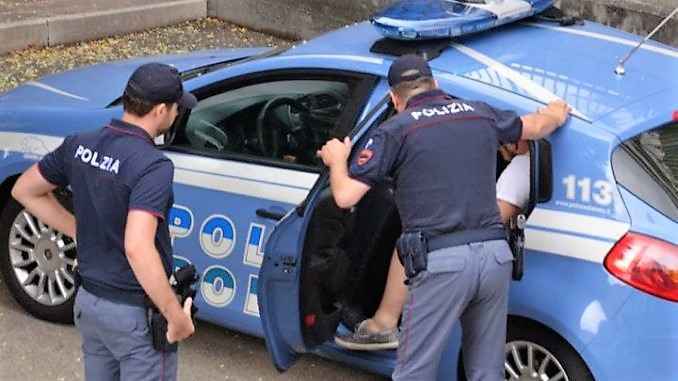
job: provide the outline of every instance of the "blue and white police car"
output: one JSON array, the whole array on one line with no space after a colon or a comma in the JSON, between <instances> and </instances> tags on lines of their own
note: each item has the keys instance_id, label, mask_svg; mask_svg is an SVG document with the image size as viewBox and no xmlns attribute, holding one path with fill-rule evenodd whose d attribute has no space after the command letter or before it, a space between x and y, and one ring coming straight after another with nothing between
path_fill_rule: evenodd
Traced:
<instances>
[{"instance_id":1,"label":"blue and white police car","mask_svg":"<svg viewBox=\"0 0 678 381\"><path fill-rule=\"evenodd\" d=\"M288 369L300 353L311 352L388 376L395 366L396 351L350 352L332 344L333 334L350 326L347 310L370 316L376 308L384 286L389 260L401 228L389 189L376 186L354 210L339 210L333 202L316 150L329 138L350 135L357 144L393 112L387 101L388 86L385 76L394 56L412 51L427 55L441 87L459 97L485 101L497 107L528 114L556 97L566 100L574 109L570 122L551 137L532 146L531 195L526 228L525 278L512 284L505 368L507 380L678 380L678 158L678 50L649 40L625 63L625 74L614 73L618 62L641 38L588 21L564 27L555 19L527 19L479 33L449 39L412 43L386 40L367 22L343 28L287 50L249 49L217 50L108 63L48 76L0 95L0 267L8 289L27 312L48 320L66 322L72 320L73 278L77 247L72 239L44 225L10 197L10 189L19 174L72 133L98 128L122 113L119 97L131 72L143 62L160 61L176 66L182 74L186 88L198 95L199 105L177 119L175 137L162 147L175 166L175 203L169 218L177 267L192 262L201 273L198 297L199 319L264 338L277 369ZM456 330L443 357L438 379L455 380L461 373L460 330ZM70 204L67 188L56 195L66 205Z\"/></svg>"}]
</instances>

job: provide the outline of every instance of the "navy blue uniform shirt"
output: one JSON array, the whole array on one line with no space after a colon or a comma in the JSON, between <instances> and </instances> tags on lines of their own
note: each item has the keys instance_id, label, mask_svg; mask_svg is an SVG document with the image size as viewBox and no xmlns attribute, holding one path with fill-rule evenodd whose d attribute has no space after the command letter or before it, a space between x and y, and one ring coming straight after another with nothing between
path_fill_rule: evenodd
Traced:
<instances>
[{"instance_id":1,"label":"navy blue uniform shirt","mask_svg":"<svg viewBox=\"0 0 678 381\"><path fill-rule=\"evenodd\" d=\"M496 157L499 144L519 141L522 133L522 122L519 116L511 111L500 111L482 102L462 100L450 96L439 90L433 90L414 97L408 102L407 109L391 118L372 132L364 145L351 161L349 172L351 177L372 186L392 176L395 184L395 198L403 226L403 231L422 231L430 236L452 233L466 234L468 239L462 241L469 242L503 238L504 234L496 199Z\"/></svg>"},{"instance_id":2,"label":"navy blue uniform shirt","mask_svg":"<svg viewBox=\"0 0 678 381\"><path fill-rule=\"evenodd\" d=\"M85 288L96 295L120 302L131 304L143 303L143 290L133 273L126 256L124 246L124 233L128 212L132 210L143 210L157 217L159 221L155 242L167 274L171 272L173 261L168 225L159 220L165 219L173 203L173 164L156 148L150 135L140 127L114 119L108 126L98 130L67 137L57 149L44 157L37 166L45 179L60 187L71 186L77 226L78 259L79 271Z\"/></svg>"}]
</instances>

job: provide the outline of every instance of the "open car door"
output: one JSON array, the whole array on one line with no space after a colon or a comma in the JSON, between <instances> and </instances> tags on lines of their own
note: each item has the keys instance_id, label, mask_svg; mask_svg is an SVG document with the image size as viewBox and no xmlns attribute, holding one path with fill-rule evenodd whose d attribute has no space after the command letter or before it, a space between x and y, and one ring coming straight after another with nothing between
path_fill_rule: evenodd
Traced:
<instances>
[{"instance_id":1,"label":"open car door","mask_svg":"<svg viewBox=\"0 0 678 381\"><path fill-rule=\"evenodd\" d=\"M332 305L321 308L319 313L305 313L309 298L301 288L305 274L304 269L313 267L318 262L308 257L318 258L322 256L323 251L328 250L343 236L342 232L348 231L342 222L333 224L338 230L329 234L312 229L309 233L309 226L317 226L318 218L329 218L338 221L346 221L350 219L351 211L339 209L334 202L329 187L328 173L324 172L311 190L306 200L282 219L271 234L265 246L263 263L260 271L257 291L259 308L267 349L271 355L274 364L279 371L285 371L292 366L300 354L310 351L323 342L332 338L339 323L340 306ZM363 118L351 134L357 140L367 127L372 125L385 115L388 99L385 97L377 102ZM320 255L303 256L304 252L321 253ZM386 95L386 87L382 86L381 96ZM312 300L318 300L321 296L312 296Z\"/></svg>"},{"instance_id":2,"label":"open car door","mask_svg":"<svg viewBox=\"0 0 678 381\"><path fill-rule=\"evenodd\" d=\"M519 214L510 218L506 226L508 242L514 256L513 270L512 275L513 280L518 281L522 280L525 271L523 258L525 242L525 230L527 219L535 208L537 204L549 201L552 195L552 164L550 143L543 139L542 140L530 142L530 196L527 205L521 210Z\"/></svg>"}]
</instances>

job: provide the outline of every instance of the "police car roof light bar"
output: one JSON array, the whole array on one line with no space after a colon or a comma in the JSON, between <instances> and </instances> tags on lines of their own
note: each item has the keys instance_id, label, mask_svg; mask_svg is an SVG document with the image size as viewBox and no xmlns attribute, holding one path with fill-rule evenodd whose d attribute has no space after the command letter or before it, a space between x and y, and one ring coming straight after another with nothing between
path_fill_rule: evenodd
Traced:
<instances>
[{"instance_id":1,"label":"police car roof light bar","mask_svg":"<svg viewBox=\"0 0 678 381\"><path fill-rule=\"evenodd\" d=\"M539 14L553 5L553 0L400 0L373 15L370 20L376 29L385 37L398 40L426 40L458 37L483 31Z\"/></svg>"},{"instance_id":2,"label":"police car roof light bar","mask_svg":"<svg viewBox=\"0 0 678 381\"><path fill-rule=\"evenodd\" d=\"M627 54L622 60L620 60L615 70L615 74L620 76L624 75L626 71L624 66L627 60L646 42L651 38L674 16L678 13L678 6L664 19L660 23L656 28L652 31L630 51Z\"/></svg>"}]
</instances>

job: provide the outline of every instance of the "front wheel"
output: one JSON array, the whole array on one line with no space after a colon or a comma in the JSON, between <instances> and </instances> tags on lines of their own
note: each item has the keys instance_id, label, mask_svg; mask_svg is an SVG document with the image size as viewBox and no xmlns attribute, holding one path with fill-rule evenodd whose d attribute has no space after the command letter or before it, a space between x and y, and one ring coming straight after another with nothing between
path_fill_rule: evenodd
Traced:
<instances>
[{"instance_id":1,"label":"front wheel","mask_svg":"<svg viewBox=\"0 0 678 381\"><path fill-rule=\"evenodd\" d=\"M28 212L16 201L10 197L0 217L0 271L10 292L17 302L32 315L44 320L60 323L73 323L72 309L75 295L74 274L76 263L76 247L73 239L49 227ZM69 204L68 200L62 195L56 195L62 203Z\"/></svg>"}]
</instances>

